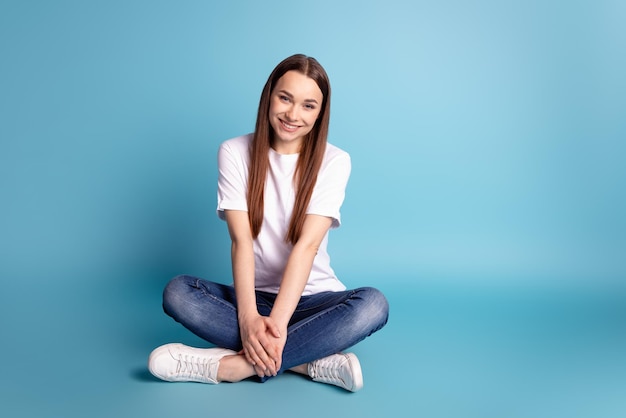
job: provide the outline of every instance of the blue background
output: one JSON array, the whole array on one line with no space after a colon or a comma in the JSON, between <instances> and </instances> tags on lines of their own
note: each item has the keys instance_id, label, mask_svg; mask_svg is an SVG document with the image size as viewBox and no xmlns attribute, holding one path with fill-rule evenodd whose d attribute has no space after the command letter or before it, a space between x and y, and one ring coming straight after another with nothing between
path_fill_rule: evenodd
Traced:
<instances>
[{"instance_id":1,"label":"blue background","mask_svg":"<svg viewBox=\"0 0 626 418\"><path fill-rule=\"evenodd\" d=\"M626 410L626 302L626 116L626 3L619 1L318 1L312 4L281 1L0 1L0 305L3 373L0 403L15 416L120 416L225 413L234 407L245 417L260 408L276 416L306 406L299 416L314 416L320 404L363 416L477 416L486 417L623 416ZM333 89L330 141L351 153L354 165L340 229L331 233L334 269L348 286L375 285L387 293L393 310L389 327L355 348L365 366L367 388L353 396L288 375L264 385L172 385L157 383L144 370L149 350L171 340L202 344L160 312L160 291L169 278L182 272L230 282L229 242L225 225L215 217L216 151L221 140L252 131L261 87L274 66L286 56L300 52L316 57L329 73Z\"/></svg>"}]
</instances>

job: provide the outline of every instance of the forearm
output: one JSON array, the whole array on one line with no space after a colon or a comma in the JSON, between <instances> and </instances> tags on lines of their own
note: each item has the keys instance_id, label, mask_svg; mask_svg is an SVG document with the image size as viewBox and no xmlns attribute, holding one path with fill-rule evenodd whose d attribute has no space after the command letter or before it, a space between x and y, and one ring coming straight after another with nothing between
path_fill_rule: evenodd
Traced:
<instances>
[{"instance_id":1,"label":"forearm","mask_svg":"<svg viewBox=\"0 0 626 418\"><path fill-rule=\"evenodd\" d=\"M231 251L233 278L237 303L237 310L240 334L242 342L242 351L246 357L247 361L255 367L255 371L261 376L275 375L280 367L280 355L282 351L282 346L277 346L272 340L280 337L280 333L277 327L270 318L259 316L256 302L255 281L255 266L254 243L250 229L247 213L240 211L225 211L227 221L232 242Z\"/></svg>"},{"instance_id":2,"label":"forearm","mask_svg":"<svg viewBox=\"0 0 626 418\"><path fill-rule=\"evenodd\" d=\"M225 216L227 221L232 244L231 247L231 255L233 279L237 301L238 312L239 316L258 313L256 305L255 284L255 261L253 245L253 240L250 230L247 212L241 211L225 211Z\"/></svg>"},{"instance_id":3,"label":"forearm","mask_svg":"<svg viewBox=\"0 0 626 418\"><path fill-rule=\"evenodd\" d=\"M281 328L286 329L288 323L301 297L309 277L315 256L317 252L317 247L313 246L296 244L289 257L278 294L273 308L270 315L277 323Z\"/></svg>"},{"instance_id":4,"label":"forearm","mask_svg":"<svg viewBox=\"0 0 626 418\"><path fill-rule=\"evenodd\" d=\"M324 237L332 223L332 219L327 217L316 215L307 215L303 227L302 232L298 241L295 245L288 259L278 295L270 315L282 329L286 329L287 325L290 320L301 297L309 277L313 263L320 245Z\"/></svg>"},{"instance_id":5,"label":"forearm","mask_svg":"<svg viewBox=\"0 0 626 418\"><path fill-rule=\"evenodd\" d=\"M254 255L251 242L250 244L232 242L231 253L233 277L234 284L237 301L238 314L240 319L248 315L258 313L256 304L254 268Z\"/></svg>"}]
</instances>

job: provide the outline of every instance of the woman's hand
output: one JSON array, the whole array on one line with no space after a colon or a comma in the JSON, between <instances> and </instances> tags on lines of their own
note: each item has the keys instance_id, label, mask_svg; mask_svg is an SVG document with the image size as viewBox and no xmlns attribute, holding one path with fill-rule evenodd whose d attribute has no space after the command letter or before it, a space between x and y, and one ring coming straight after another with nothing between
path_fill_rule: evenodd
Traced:
<instances>
[{"instance_id":1,"label":"woman's hand","mask_svg":"<svg viewBox=\"0 0 626 418\"><path fill-rule=\"evenodd\" d=\"M282 361L282 353L286 340L286 330L281 331L273 319L269 317L262 316L257 313L239 318L240 333L243 347L243 352L248 360L254 367L259 377L268 376L275 376L280 368Z\"/></svg>"}]
</instances>

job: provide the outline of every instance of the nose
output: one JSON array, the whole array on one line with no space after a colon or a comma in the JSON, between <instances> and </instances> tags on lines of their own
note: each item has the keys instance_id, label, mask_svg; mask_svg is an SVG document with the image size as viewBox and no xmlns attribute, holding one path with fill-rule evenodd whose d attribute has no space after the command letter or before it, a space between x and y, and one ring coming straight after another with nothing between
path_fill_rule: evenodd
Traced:
<instances>
[{"instance_id":1,"label":"nose","mask_svg":"<svg viewBox=\"0 0 626 418\"><path fill-rule=\"evenodd\" d=\"M293 105L292 105L288 108L286 109L285 114L287 120L292 121L296 121L298 116L297 107Z\"/></svg>"}]
</instances>

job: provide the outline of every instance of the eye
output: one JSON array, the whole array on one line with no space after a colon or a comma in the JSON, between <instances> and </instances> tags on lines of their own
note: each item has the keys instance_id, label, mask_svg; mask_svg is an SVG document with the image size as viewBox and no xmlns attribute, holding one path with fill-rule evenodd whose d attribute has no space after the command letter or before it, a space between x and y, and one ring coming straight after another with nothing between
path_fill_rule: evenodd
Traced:
<instances>
[{"instance_id":1,"label":"eye","mask_svg":"<svg viewBox=\"0 0 626 418\"><path fill-rule=\"evenodd\" d=\"M279 99L284 102L288 103L290 100L290 98L288 96L284 95L279 95Z\"/></svg>"},{"instance_id":2,"label":"eye","mask_svg":"<svg viewBox=\"0 0 626 418\"><path fill-rule=\"evenodd\" d=\"M306 104L304 105L305 109L310 110L314 110L316 109L315 105L311 104Z\"/></svg>"}]
</instances>

